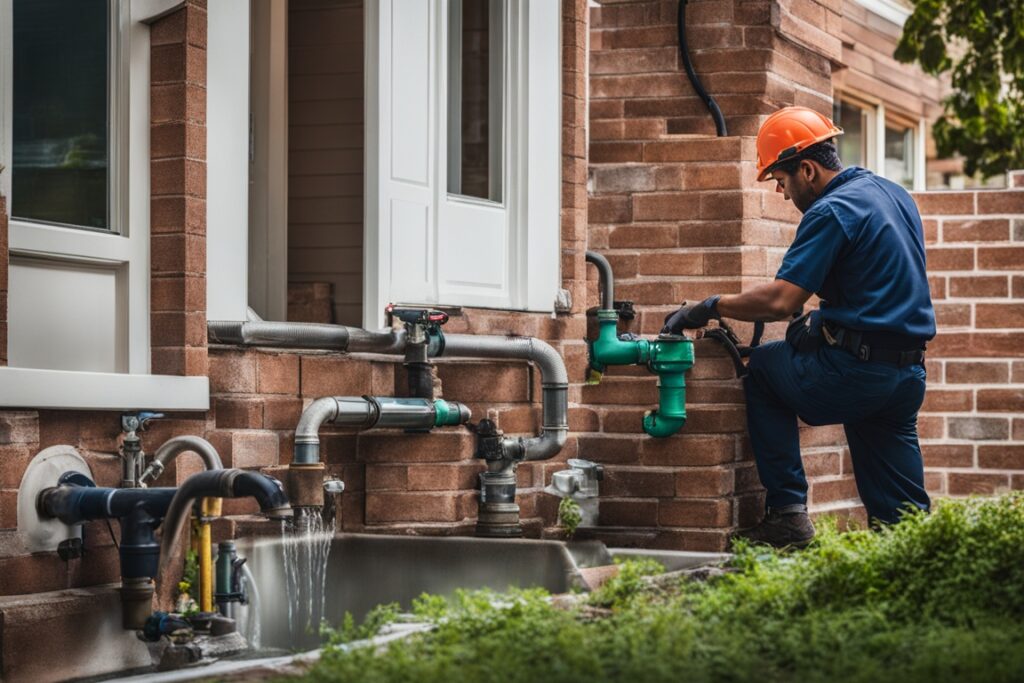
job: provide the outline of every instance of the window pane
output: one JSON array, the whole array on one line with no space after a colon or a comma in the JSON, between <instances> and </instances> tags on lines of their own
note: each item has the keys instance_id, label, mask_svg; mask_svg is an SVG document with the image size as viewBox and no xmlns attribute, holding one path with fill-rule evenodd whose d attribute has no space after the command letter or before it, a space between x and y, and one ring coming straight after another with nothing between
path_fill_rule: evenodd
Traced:
<instances>
[{"instance_id":1,"label":"window pane","mask_svg":"<svg viewBox=\"0 0 1024 683\"><path fill-rule=\"evenodd\" d=\"M844 101L838 101L834 107L834 122L844 130L844 135L837 137L839 156L845 166L866 166L867 151L866 122L866 113L858 107Z\"/></svg>"},{"instance_id":2,"label":"window pane","mask_svg":"<svg viewBox=\"0 0 1024 683\"><path fill-rule=\"evenodd\" d=\"M502 198L503 157L504 26L505 0L453 0L450 4L449 40L448 192L500 202Z\"/></svg>"},{"instance_id":3,"label":"window pane","mask_svg":"<svg viewBox=\"0 0 1024 683\"><path fill-rule=\"evenodd\" d=\"M913 175L914 152L913 148L914 140L914 132L913 128L901 129L892 128L887 126L885 132L885 177L904 186L908 189L913 189L914 180Z\"/></svg>"},{"instance_id":4,"label":"window pane","mask_svg":"<svg viewBox=\"0 0 1024 683\"><path fill-rule=\"evenodd\" d=\"M108 0L15 0L13 4L13 123L12 214L18 218L96 228L109 228L108 63Z\"/></svg>"}]
</instances>

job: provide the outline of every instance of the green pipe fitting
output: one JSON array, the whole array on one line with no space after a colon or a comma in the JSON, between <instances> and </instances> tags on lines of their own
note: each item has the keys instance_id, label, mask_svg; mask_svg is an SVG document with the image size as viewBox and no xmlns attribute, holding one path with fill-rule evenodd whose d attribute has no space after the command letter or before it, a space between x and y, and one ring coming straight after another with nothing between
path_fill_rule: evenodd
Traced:
<instances>
[{"instance_id":1,"label":"green pipe fitting","mask_svg":"<svg viewBox=\"0 0 1024 683\"><path fill-rule=\"evenodd\" d=\"M692 367L694 360L692 341L682 336L670 335L662 335L652 342L652 357L647 367L658 376L659 398L659 409L645 413L643 420L644 432L651 436L660 438L670 436L682 428L686 421L685 398L685 372Z\"/></svg>"},{"instance_id":2,"label":"green pipe fitting","mask_svg":"<svg viewBox=\"0 0 1024 683\"><path fill-rule=\"evenodd\" d=\"M643 430L650 436L660 438L672 436L686 423L685 396L685 374L694 364L693 341L681 335L661 335L652 341L641 339L620 339L617 330L618 315L616 311L604 309L598 311L599 332L597 340L588 340L589 362L587 384L599 384L603 374L608 365L646 365L651 372L658 375L659 405L657 409L646 413L643 419Z\"/></svg>"},{"instance_id":3,"label":"green pipe fitting","mask_svg":"<svg viewBox=\"0 0 1024 683\"><path fill-rule=\"evenodd\" d=\"M648 363L650 355L650 343L646 340L619 340L617 329L618 314L615 310L604 309L598 311L599 331L597 340L588 340L589 366L587 384L599 384L603 373L609 365L639 365Z\"/></svg>"},{"instance_id":4,"label":"green pipe fitting","mask_svg":"<svg viewBox=\"0 0 1024 683\"><path fill-rule=\"evenodd\" d=\"M463 423L459 404L451 403L441 399L438 399L433 401L435 410L435 427L452 426L457 426Z\"/></svg>"}]
</instances>

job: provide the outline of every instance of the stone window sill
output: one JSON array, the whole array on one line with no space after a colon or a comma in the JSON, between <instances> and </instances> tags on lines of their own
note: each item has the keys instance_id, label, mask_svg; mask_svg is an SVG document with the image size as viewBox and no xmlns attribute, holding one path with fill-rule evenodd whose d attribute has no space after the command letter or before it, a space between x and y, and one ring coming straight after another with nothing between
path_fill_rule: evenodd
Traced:
<instances>
[{"instance_id":1,"label":"stone window sill","mask_svg":"<svg viewBox=\"0 0 1024 683\"><path fill-rule=\"evenodd\" d=\"M189 377L158 375L107 373L0 367L0 406L18 408L121 410L207 411L209 407L209 377Z\"/></svg>"}]
</instances>

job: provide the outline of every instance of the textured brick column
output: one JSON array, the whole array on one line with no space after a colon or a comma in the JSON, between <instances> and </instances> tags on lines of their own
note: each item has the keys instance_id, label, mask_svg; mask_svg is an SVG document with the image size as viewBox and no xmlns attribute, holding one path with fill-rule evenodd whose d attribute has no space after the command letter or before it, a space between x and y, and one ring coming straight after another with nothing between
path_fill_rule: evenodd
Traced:
<instances>
[{"instance_id":1,"label":"textured brick column","mask_svg":"<svg viewBox=\"0 0 1024 683\"><path fill-rule=\"evenodd\" d=\"M8 355L7 348L7 307L9 256L8 246L9 242L8 231L8 220L6 208L6 198L0 195L0 366L7 364Z\"/></svg>"},{"instance_id":2,"label":"textured brick column","mask_svg":"<svg viewBox=\"0 0 1024 683\"><path fill-rule=\"evenodd\" d=\"M205 308L206 276L206 51L207 17L205 0L189 0L183 8L155 22L152 27L151 70L151 336L153 373L203 376L207 371Z\"/></svg>"},{"instance_id":3,"label":"textured brick column","mask_svg":"<svg viewBox=\"0 0 1024 683\"><path fill-rule=\"evenodd\" d=\"M584 257L587 239L587 152L586 139L588 54L587 50L589 19L586 0L563 0L563 43L562 185L561 245L562 257L561 268L564 288L570 292L576 313L583 310L587 292L587 277Z\"/></svg>"}]
</instances>

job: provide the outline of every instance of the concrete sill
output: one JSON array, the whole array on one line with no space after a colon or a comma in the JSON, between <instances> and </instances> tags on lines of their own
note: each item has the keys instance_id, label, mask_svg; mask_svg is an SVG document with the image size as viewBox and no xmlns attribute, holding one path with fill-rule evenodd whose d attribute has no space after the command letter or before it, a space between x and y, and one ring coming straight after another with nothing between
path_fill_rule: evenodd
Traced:
<instances>
[{"instance_id":1,"label":"concrete sill","mask_svg":"<svg viewBox=\"0 0 1024 683\"><path fill-rule=\"evenodd\" d=\"M0 367L0 407L34 409L142 410L187 411L205 411L209 409L209 379L205 377L191 377L114 373L86 372Z\"/></svg>"}]
</instances>

